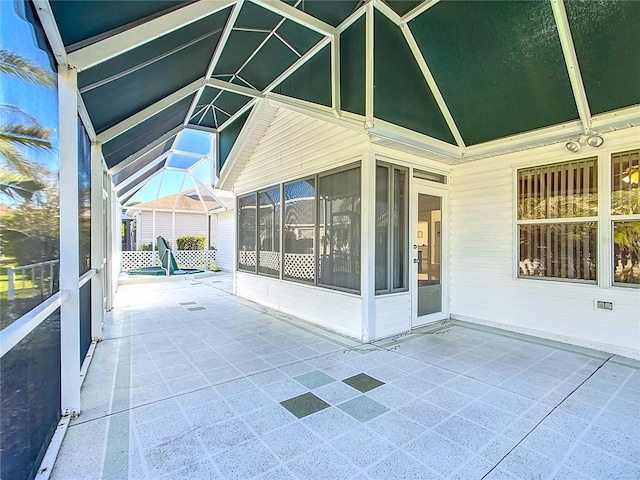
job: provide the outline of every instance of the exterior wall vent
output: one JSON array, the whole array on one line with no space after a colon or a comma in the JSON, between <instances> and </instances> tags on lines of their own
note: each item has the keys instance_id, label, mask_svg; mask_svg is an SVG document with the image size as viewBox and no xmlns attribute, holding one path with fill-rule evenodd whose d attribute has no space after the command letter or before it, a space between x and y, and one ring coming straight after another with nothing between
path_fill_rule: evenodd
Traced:
<instances>
[{"instance_id":1,"label":"exterior wall vent","mask_svg":"<svg viewBox=\"0 0 640 480\"><path fill-rule=\"evenodd\" d=\"M595 300L595 308L601 310L609 311L613 311L614 309L614 305L612 301Z\"/></svg>"}]
</instances>

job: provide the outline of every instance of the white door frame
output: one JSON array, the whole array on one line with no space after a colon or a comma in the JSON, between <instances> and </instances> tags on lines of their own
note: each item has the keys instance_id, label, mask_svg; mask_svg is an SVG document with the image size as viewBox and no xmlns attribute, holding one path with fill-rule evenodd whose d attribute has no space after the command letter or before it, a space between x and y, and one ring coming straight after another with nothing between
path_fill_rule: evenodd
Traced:
<instances>
[{"instance_id":1,"label":"white door frame","mask_svg":"<svg viewBox=\"0 0 640 480\"><path fill-rule=\"evenodd\" d=\"M411 327L415 328L427 324L449 318L449 239L448 190L446 186L427 181L412 178L411 188L410 215L410 236L409 240L410 274L409 282L411 294ZM418 194L423 194L441 197L441 281L442 311L418 317L418 266L417 261L418 255L416 246L418 227Z\"/></svg>"}]
</instances>

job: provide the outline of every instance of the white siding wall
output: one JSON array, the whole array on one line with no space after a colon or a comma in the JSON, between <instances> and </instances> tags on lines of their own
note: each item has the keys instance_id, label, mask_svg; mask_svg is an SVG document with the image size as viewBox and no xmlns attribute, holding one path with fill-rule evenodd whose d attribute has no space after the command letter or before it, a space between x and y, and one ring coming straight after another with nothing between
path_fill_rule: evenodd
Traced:
<instances>
[{"instance_id":1,"label":"white siding wall","mask_svg":"<svg viewBox=\"0 0 640 480\"><path fill-rule=\"evenodd\" d=\"M368 140L366 135L296 113L280 109L234 184L234 192L240 194L289 180L324 171L359 160L368 147ZM236 286L238 295L352 337L362 338L362 302L359 296L338 292L328 289L307 286L257 275L237 273Z\"/></svg>"},{"instance_id":2,"label":"white siding wall","mask_svg":"<svg viewBox=\"0 0 640 480\"><path fill-rule=\"evenodd\" d=\"M349 294L318 287L311 287L292 282L239 272L236 274L237 290L237 295L256 302L284 313L290 314L341 334L356 338L362 338L362 302L359 296Z\"/></svg>"},{"instance_id":3,"label":"white siding wall","mask_svg":"<svg viewBox=\"0 0 640 480\"><path fill-rule=\"evenodd\" d=\"M375 326L374 337L378 339L409 331L411 328L411 296L409 292L404 293L377 296L375 300L375 308L376 322Z\"/></svg>"},{"instance_id":4,"label":"white siding wall","mask_svg":"<svg viewBox=\"0 0 640 480\"><path fill-rule=\"evenodd\" d=\"M280 109L234 184L234 190L238 195L277 183L324 171L360 159L362 154L368 147L367 135L293 112Z\"/></svg>"},{"instance_id":5,"label":"white siding wall","mask_svg":"<svg viewBox=\"0 0 640 480\"><path fill-rule=\"evenodd\" d=\"M235 232L235 210L222 213L213 216L216 220L216 241L215 245L217 249L216 258L217 268L227 271L233 271L234 267Z\"/></svg>"},{"instance_id":6,"label":"white siding wall","mask_svg":"<svg viewBox=\"0 0 640 480\"><path fill-rule=\"evenodd\" d=\"M207 217L204 213L200 214L194 213L185 213L177 212L175 215L175 239L174 236L172 212L156 212L155 237L153 234L153 213L149 211L141 211L142 221L142 225L138 247L142 244L154 243L157 236L163 236L166 240L170 242L172 249L178 249L175 240L179 237L187 235L202 236L206 237L208 224Z\"/></svg>"},{"instance_id":7,"label":"white siding wall","mask_svg":"<svg viewBox=\"0 0 640 480\"><path fill-rule=\"evenodd\" d=\"M577 154L569 154L562 144L492 158L454 167L450 184L450 296L452 317L473 321L633 356L640 356L640 290L634 289L572 284L555 281L516 279L516 257L514 199L515 194L514 167L587 157L600 153L606 157L610 152L638 148L639 128L605 134L605 146L598 150L585 147ZM615 312L594 310L594 299L602 299L615 302ZM600 272L600 277L605 278L608 272Z\"/></svg>"}]
</instances>

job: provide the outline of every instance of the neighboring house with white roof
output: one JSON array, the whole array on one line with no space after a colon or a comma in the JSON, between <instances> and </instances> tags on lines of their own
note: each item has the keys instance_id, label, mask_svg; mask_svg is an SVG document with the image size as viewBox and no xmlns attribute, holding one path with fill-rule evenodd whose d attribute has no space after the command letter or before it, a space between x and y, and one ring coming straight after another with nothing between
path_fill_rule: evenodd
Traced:
<instances>
[{"instance_id":1,"label":"neighboring house with white roof","mask_svg":"<svg viewBox=\"0 0 640 480\"><path fill-rule=\"evenodd\" d=\"M133 249L140 250L154 243L157 236L163 236L169 243L172 249L177 249L177 239L183 236L201 236L206 238L206 244L211 248L219 249L219 243L223 250L218 252L219 268L224 268L228 262L228 268L232 268L233 248L235 233L233 222L234 197L232 192L216 190L211 194L198 194L197 190L193 189L133 205L125 211L127 215L133 218L132 227L134 240ZM224 261L227 256L229 261Z\"/></svg>"}]
</instances>

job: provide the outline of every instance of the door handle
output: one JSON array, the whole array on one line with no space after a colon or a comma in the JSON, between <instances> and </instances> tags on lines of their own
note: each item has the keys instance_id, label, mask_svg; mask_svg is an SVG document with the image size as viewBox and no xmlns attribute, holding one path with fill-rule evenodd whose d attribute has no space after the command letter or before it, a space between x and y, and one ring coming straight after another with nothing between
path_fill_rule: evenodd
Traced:
<instances>
[{"instance_id":1,"label":"door handle","mask_svg":"<svg viewBox=\"0 0 640 480\"><path fill-rule=\"evenodd\" d=\"M418 259L413 259L413 263L417 263L415 264L419 263L419 260Z\"/></svg>"}]
</instances>

